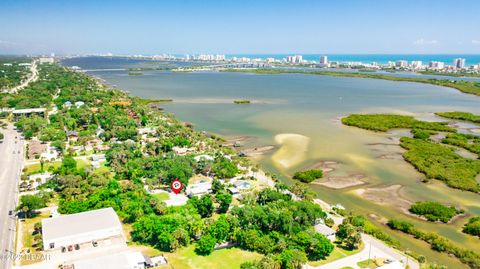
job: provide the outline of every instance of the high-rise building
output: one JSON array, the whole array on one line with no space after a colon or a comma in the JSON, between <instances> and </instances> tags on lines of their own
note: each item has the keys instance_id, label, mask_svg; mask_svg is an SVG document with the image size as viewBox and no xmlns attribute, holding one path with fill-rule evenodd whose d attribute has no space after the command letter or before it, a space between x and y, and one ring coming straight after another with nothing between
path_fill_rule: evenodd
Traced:
<instances>
[{"instance_id":1,"label":"high-rise building","mask_svg":"<svg viewBox=\"0 0 480 269\"><path fill-rule=\"evenodd\" d=\"M445 66L444 62L432 61L429 64L429 68L436 69L443 69Z\"/></svg>"},{"instance_id":2,"label":"high-rise building","mask_svg":"<svg viewBox=\"0 0 480 269\"><path fill-rule=\"evenodd\" d=\"M400 61L396 61L395 66L398 67L406 67L408 66L408 62L404 60L398 60Z\"/></svg>"},{"instance_id":3,"label":"high-rise building","mask_svg":"<svg viewBox=\"0 0 480 269\"><path fill-rule=\"evenodd\" d=\"M328 57L326 56L321 56L320 59L320 64L325 65L329 64L328 63Z\"/></svg>"},{"instance_id":4,"label":"high-rise building","mask_svg":"<svg viewBox=\"0 0 480 269\"><path fill-rule=\"evenodd\" d=\"M292 56L287 56L287 62L290 63L302 63L303 61L303 57L300 55L296 55Z\"/></svg>"},{"instance_id":5,"label":"high-rise building","mask_svg":"<svg viewBox=\"0 0 480 269\"><path fill-rule=\"evenodd\" d=\"M422 61L412 61L411 63L411 67L415 69L423 68L422 67Z\"/></svg>"},{"instance_id":6,"label":"high-rise building","mask_svg":"<svg viewBox=\"0 0 480 269\"><path fill-rule=\"evenodd\" d=\"M465 58L457 58L456 60L455 58L453 63L454 67L461 69L465 68L465 64L466 62Z\"/></svg>"}]
</instances>

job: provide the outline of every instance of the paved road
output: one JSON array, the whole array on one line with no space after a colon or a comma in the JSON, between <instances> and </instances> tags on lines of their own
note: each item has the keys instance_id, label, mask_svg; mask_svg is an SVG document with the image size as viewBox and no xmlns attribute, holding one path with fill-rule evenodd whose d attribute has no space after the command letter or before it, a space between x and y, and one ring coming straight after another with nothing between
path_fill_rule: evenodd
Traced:
<instances>
[{"instance_id":1,"label":"paved road","mask_svg":"<svg viewBox=\"0 0 480 269\"><path fill-rule=\"evenodd\" d=\"M30 83L37 80L38 78L37 60L34 60L30 68L30 77L29 77L19 85L9 90L6 90L6 92L12 93L16 93L20 90L24 88Z\"/></svg>"},{"instance_id":2,"label":"paved road","mask_svg":"<svg viewBox=\"0 0 480 269\"><path fill-rule=\"evenodd\" d=\"M393 260L402 262L402 264L406 264L408 261L408 265L413 269L419 269L419 264L411 259L407 259L407 257L403 254L394 249L387 246L382 242L366 234L362 234L362 239L365 246L363 250L358 253L332 262L318 267L306 266L305 269L336 269L346 267L359 268L357 265L358 262L367 260L370 256L371 259L377 258L381 258Z\"/></svg>"},{"instance_id":3,"label":"paved road","mask_svg":"<svg viewBox=\"0 0 480 269\"><path fill-rule=\"evenodd\" d=\"M0 144L0 248L1 254L13 254L14 250L15 216L14 210L18 201L18 184L24 159L23 140L21 140L20 135L14 130L12 125L9 125L7 129L0 129L0 130L5 136L3 143ZM12 265L11 260L2 259L0 262L0 269L10 269ZM12 216L8 213L12 211Z\"/></svg>"}]
</instances>

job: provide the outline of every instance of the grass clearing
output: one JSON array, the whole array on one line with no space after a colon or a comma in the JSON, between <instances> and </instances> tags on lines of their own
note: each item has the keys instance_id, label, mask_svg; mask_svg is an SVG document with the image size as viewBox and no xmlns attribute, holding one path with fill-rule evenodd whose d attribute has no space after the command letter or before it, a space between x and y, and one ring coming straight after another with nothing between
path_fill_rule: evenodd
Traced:
<instances>
[{"instance_id":1,"label":"grass clearing","mask_svg":"<svg viewBox=\"0 0 480 269\"><path fill-rule=\"evenodd\" d=\"M322 265L341 259L358 253L363 250L364 246L363 244L362 244L359 249L353 250L347 250L340 247L336 246L332 252L327 258L323 260L315 261L308 262L309 265L312 266L316 267Z\"/></svg>"},{"instance_id":2,"label":"grass clearing","mask_svg":"<svg viewBox=\"0 0 480 269\"><path fill-rule=\"evenodd\" d=\"M41 164L39 163L33 163L35 164L26 165L24 169L25 169L25 174L28 175L34 174L40 172L41 166ZM56 168L60 167L61 163L62 162L55 162L51 163L45 163L44 166L44 170L46 171L50 168Z\"/></svg>"},{"instance_id":3,"label":"grass clearing","mask_svg":"<svg viewBox=\"0 0 480 269\"><path fill-rule=\"evenodd\" d=\"M195 246L191 245L180 249L173 253L164 253L170 265L159 268L192 269L204 269L227 268L240 268L241 264L248 261L252 261L260 259L262 255L254 252L246 251L236 248L232 248L216 250L209 256L201 256L196 254L194 250Z\"/></svg>"},{"instance_id":4,"label":"grass clearing","mask_svg":"<svg viewBox=\"0 0 480 269\"><path fill-rule=\"evenodd\" d=\"M377 266L374 260L372 259L366 259L368 260L361 261L356 264L361 268L369 268L373 269L378 267Z\"/></svg>"},{"instance_id":5,"label":"grass clearing","mask_svg":"<svg viewBox=\"0 0 480 269\"><path fill-rule=\"evenodd\" d=\"M35 223L41 222L41 220L50 216L50 211L45 211L40 213L40 214L33 218L27 218L24 222L20 222L22 234L20 235L22 239L21 238L22 246L22 251L26 251L31 254L38 254L42 252L37 250L35 244L34 235L33 235ZM25 265L31 264L43 261L42 259L21 259L20 264ZM36 257L36 255L32 255L32 257ZM39 254L38 257L42 257Z\"/></svg>"},{"instance_id":6,"label":"grass clearing","mask_svg":"<svg viewBox=\"0 0 480 269\"><path fill-rule=\"evenodd\" d=\"M169 200L169 194L164 192L159 192L161 193L156 193L152 195L157 198L161 201Z\"/></svg>"}]
</instances>

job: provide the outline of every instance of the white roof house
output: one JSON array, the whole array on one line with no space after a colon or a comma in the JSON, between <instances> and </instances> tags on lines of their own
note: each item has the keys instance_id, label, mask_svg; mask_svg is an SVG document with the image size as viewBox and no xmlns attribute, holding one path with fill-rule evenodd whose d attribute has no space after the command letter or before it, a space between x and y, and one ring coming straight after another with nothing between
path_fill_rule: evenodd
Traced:
<instances>
[{"instance_id":1,"label":"white roof house","mask_svg":"<svg viewBox=\"0 0 480 269\"><path fill-rule=\"evenodd\" d=\"M195 156L194 159L197 163L198 162L203 159L209 161L213 161L214 159L215 158L210 155L204 154L201 155Z\"/></svg>"},{"instance_id":2,"label":"white roof house","mask_svg":"<svg viewBox=\"0 0 480 269\"><path fill-rule=\"evenodd\" d=\"M318 224L314 226L314 228L316 232L321 234L328 238L331 241L335 241L336 237L336 231L333 229L329 227L324 224Z\"/></svg>"},{"instance_id":3,"label":"white roof house","mask_svg":"<svg viewBox=\"0 0 480 269\"><path fill-rule=\"evenodd\" d=\"M251 184L248 182L244 180L238 180L233 183L233 185L239 190L246 190L251 188Z\"/></svg>"},{"instance_id":4,"label":"white roof house","mask_svg":"<svg viewBox=\"0 0 480 269\"><path fill-rule=\"evenodd\" d=\"M118 216L112 208L104 208L102 209L95 210L74 214L60 216L56 218L47 218L42 220L42 234L45 250L56 249L73 245L87 243L94 241L98 241L116 237L124 238L122 227Z\"/></svg>"},{"instance_id":5,"label":"white roof house","mask_svg":"<svg viewBox=\"0 0 480 269\"><path fill-rule=\"evenodd\" d=\"M196 196L202 196L202 195L210 193L212 190L212 184L209 182L201 182L203 183L192 184L188 185L186 189L186 193L189 197Z\"/></svg>"},{"instance_id":6,"label":"white roof house","mask_svg":"<svg viewBox=\"0 0 480 269\"><path fill-rule=\"evenodd\" d=\"M130 252L126 253L120 253L88 259L78 261L74 263L74 269L102 269L106 268L125 269L144 269L146 261L145 257L139 252Z\"/></svg>"},{"instance_id":7,"label":"white roof house","mask_svg":"<svg viewBox=\"0 0 480 269\"><path fill-rule=\"evenodd\" d=\"M82 101L77 101L76 103L75 101L75 105L78 109L79 108L84 105L86 104Z\"/></svg>"},{"instance_id":8,"label":"white roof house","mask_svg":"<svg viewBox=\"0 0 480 269\"><path fill-rule=\"evenodd\" d=\"M92 154L90 157L92 161L94 161L101 162L106 161L106 158L105 154Z\"/></svg>"},{"instance_id":9,"label":"white roof house","mask_svg":"<svg viewBox=\"0 0 480 269\"><path fill-rule=\"evenodd\" d=\"M137 130L140 135L149 134L155 134L156 132L157 131L153 128L146 127L144 128L140 128Z\"/></svg>"}]
</instances>

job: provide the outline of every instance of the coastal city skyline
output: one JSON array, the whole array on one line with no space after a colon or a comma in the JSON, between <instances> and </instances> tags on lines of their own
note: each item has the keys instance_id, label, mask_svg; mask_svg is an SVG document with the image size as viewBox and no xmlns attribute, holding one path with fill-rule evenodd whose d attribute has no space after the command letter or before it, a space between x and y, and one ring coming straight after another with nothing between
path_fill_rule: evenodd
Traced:
<instances>
[{"instance_id":1,"label":"coastal city skyline","mask_svg":"<svg viewBox=\"0 0 480 269\"><path fill-rule=\"evenodd\" d=\"M480 54L480 37L477 26L480 20L476 13L480 8L478 1L462 0L453 5L448 1L376 1L375 5L358 1L323 2L301 1L269 1L240 3L215 1L196 2L192 1L170 2L143 1L139 3L128 1L104 1L100 2L84 1L80 4L73 2L47 1L1 1L0 6L0 23L4 26L0 31L0 54L44 54L53 52L58 55L103 53L124 54L156 54L167 52L179 54L206 53L238 54L259 53L291 53L295 54L320 53L336 54L343 53L357 54L362 53L389 54L393 53L416 54L442 54L461 53Z\"/></svg>"}]
</instances>

